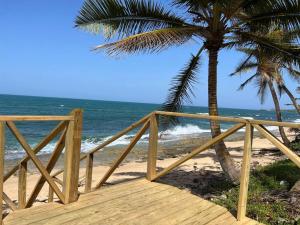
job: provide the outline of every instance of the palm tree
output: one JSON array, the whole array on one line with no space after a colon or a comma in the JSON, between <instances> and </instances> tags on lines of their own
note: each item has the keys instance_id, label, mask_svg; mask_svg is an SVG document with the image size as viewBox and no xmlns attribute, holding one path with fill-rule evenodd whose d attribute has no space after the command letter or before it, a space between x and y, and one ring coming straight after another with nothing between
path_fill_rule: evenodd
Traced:
<instances>
[{"instance_id":1,"label":"palm tree","mask_svg":"<svg viewBox=\"0 0 300 225\"><path fill-rule=\"evenodd\" d=\"M188 99L196 76L195 72L199 63L201 53L207 50L209 59L208 78L208 106L210 115L218 115L217 90L217 72L218 56L221 49L234 47L243 44L259 43L271 49L289 54L293 54L280 45L254 32L260 29L261 25L266 26L276 23L288 29L298 29L300 22L300 5L298 1L292 0L266 0L262 1L252 0L173 0L172 8L167 8L163 5L149 0L85 0L75 22L75 26L93 33L102 32L109 43L97 46L95 50L104 48L109 55L116 55L124 53L148 52L152 53L164 50L171 46L177 46L196 39L200 41L199 52L191 58L187 66L177 77L164 108L170 111L180 111L183 101ZM215 147L217 157L224 171L232 181L238 181L240 175L233 160L227 150L224 142L219 142ZM219 122L211 121L210 123L212 136L215 137L221 133Z\"/></svg>"},{"instance_id":2,"label":"palm tree","mask_svg":"<svg viewBox=\"0 0 300 225\"><path fill-rule=\"evenodd\" d=\"M249 70L255 70L255 74L251 76L243 83L242 83L239 89L241 90L252 81L255 81L255 83L258 88L258 93L261 103L263 104L268 89L271 93L275 109L277 121L281 122L282 120L281 110L277 94L273 84L276 85L280 96L283 92L288 95L298 113L300 113L300 109L294 96L286 86L283 77L283 72L287 72L293 80L300 81L300 72L296 70L297 60L292 59L283 54L276 52L272 54L272 52L268 51L262 46L259 43L246 48L241 46L238 50L242 52L246 55L246 59L242 61L231 75L235 75L249 72ZM294 42L295 37L293 33L272 27L264 29L261 33L269 38L286 45L291 49L297 50L297 47ZM285 133L283 127L279 127L280 134L285 145L289 145L290 142Z\"/></svg>"}]
</instances>

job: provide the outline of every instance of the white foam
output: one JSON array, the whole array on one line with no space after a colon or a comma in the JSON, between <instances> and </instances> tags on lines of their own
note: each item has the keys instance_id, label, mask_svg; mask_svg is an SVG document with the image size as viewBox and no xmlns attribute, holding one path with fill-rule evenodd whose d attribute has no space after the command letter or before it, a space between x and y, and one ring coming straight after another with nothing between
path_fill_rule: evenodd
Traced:
<instances>
[{"instance_id":1,"label":"white foam","mask_svg":"<svg viewBox=\"0 0 300 225\"><path fill-rule=\"evenodd\" d=\"M195 114L204 115L209 115L209 113L197 113Z\"/></svg>"},{"instance_id":2,"label":"white foam","mask_svg":"<svg viewBox=\"0 0 300 225\"><path fill-rule=\"evenodd\" d=\"M175 136L185 135L198 134L210 132L211 131L207 129L203 129L196 125L188 124L187 125L181 126L179 125L167 130L163 132L164 135Z\"/></svg>"},{"instance_id":3,"label":"white foam","mask_svg":"<svg viewBox=\"0 0 300 225\"><path fill-rule=\"evenodd\" d=\"M300 119L297 119L292 122L296 123L300 123Z\"/></svg>"},{"instance_id":4,"label":"white foam","mask_svg":"<svg viewBox=\"0 0 300 225\"><path fill-rule=\"evenodd\" d=\"M242 117L240 118L251 120L255 118L252 117Z\"/></svg>"}]
</instances>

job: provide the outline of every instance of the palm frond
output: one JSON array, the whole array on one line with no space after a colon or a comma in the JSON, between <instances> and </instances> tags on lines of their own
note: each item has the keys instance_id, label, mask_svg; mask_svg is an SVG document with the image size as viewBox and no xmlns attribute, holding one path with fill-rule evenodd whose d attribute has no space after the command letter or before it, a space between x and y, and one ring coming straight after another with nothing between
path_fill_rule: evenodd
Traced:
<instances>
[{"instance_id":1,"label":"palm frond","mask_svg":"<svg viewBox=\"0 0 300 225\"><path fill-rule=\"evenodd\" d=\"M244 43L244 45L255 45L259 44L262 48L262 50L269 51L271 54L280 52L281 53L287 54L291 57L299 60L300 59L299 54L300 47L298 46L291 45L290 43L284 43L276 42L270 38L269 38L263 34L252 32L236 31L235 34L240 37L238 39Z\"/></svg>"},{"instance_id":2,"label":"palm frond","mask_svg":"<svg viewBox=\"0 0 300 225\"><path fill-rule=\"evenodd\" d=\"M251 54L237 66L234 72L229 75L232 76L245 72L247 72L249 70L257 68L258 64L255 62L250 61L252 56L254 55Z\"/></svg>"},{"instance_id":3,"label":"palm frond","mask_svg":"<svg viewBox=\"0 0 300 225\"><path fill-rule=\"evenodd\" d=\"M199 32L199 28L195 27L188 27L184 28L167 28L143 33L130 36L123 39L119 41L102 45L95 47L95 50L105 49L109 55L117 55L121 53L151 52L157 52L165 49L173 45L179 45L184 43L191 39L195 35Z\"/></svg>"},{"instance_id":4,"label":"palm frond","mask_svg":"<svg viewBox=\"0 0 300 225\"><path fill-rule=\"evenodd\" d=\"M179 74L174 77L171 83L171 88L169 89L169 93L167 98L165 102L162 107L162 110L166 111L177 112L182 110L183 102L187 102L191 103L191 97L194 96L193 90L193 86L197 81L197 73L199 65L200 55L203 49L202 48L196 56L192 55L189 61L185 66L180 72ZM175 118L171 118L171 122L175 122L178 121L173 119Z\"/></svg>"},{"instance_id":5,"label":"palm frond","mask_svg":"<svg viewBox=\"0 0 300 225\"><path fill-rule=\"evenodd\" d=\"M263 75L259 75L258 79L256 79L256 84L258 88L258 90L257 95L259 96L261 104L263 104L265 101L267 94L267 88L268 80Z\"/></svg>"},{"instance_id":6,"label":"palm frond","mask_svg":"<svg viewBox=\"0 0 300 225\"><path fill-rule=\"evenodd\" d=\"M299 29L300 25L300 2L297 0L266 0L262 1L256 1L256 3L249 5L244 9L248 17L246 21L255 23L255 25L262 25L265 27L269 27L276 24L286 29Z\"/></svg>"},{"instance_id":7,"label":"palm frond","mask_svg":"<svg viewBox=\"0 0 300 225\"><path fill-rule=\"evenodd\" d=\"M242 83L238 89L239 90L243 90L245 86L249 84L254 78L257 78L258 74L253 74L255 75L250 76L247 80Z\"/></svg>"},{"instance_id":8,"label":"palm frond","mask_svg":"<svg viewBox=\"0 0 300 225\"><path fill-rule=\"evenodd\" d=\"M155 3L151 0L85 0L85 1L75 21L75 26L93 33L103 32L106 38L111 38L116 32L120 38L131 35L156 29L160 29L170 27L187 25L183 19L175 15L168 10L165 9L162 4Z\"/></svg>"}]
</instances>

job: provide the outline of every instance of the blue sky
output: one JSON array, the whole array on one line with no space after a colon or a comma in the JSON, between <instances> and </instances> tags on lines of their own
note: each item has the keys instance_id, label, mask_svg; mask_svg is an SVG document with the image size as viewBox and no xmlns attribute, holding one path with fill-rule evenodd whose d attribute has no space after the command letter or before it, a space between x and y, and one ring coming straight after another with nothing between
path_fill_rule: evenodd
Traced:
<instances>
[{"instance_id":1,"label":"blue sky","mask_svg":"<svg viewBox=\"0 0 300 225\"><path fill-rule=\"evenodd\" d=\"M74 28L74 20L83 1L79 0L57 0L48 1L34 0L18 1L2 0L0 4L0 24L2 28L0 46L1 59L0 64L0 94L7 94L45 96L124 101L162 103L166 97L171 79L189 59L191 53L196 53L198 45L192 42L180 47L175 47L161 53L153 55L122 56L121 58L113 58L101 53L96 53L89 51L92 47L104 42L100 35L93 35ZM241 77L232 78L228 77L242 56L234 51L221 51L218 68L219 74L218 92L219 96L219 106L223 107L246 108L262 108L269 109L274 107L269 95L265 105L260 105L256 93L256 89L253 85L248 87L242 92L237 90L238 86L246 77ZM196 98L192 101L194 105L207 106L207 55L203 54L202 65L199 71L199 81L195 89ZM297 85L294 81L287 80L287 84L293 92ZM282 105L289 102L288 98L282 97Z\"/></svg>"}]
</instances>

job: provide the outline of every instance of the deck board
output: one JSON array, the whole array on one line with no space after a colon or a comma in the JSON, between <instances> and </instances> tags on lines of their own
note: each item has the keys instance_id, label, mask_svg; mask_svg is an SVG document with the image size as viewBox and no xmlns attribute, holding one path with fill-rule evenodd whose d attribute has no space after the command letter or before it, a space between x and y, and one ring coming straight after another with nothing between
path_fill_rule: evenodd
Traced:
<instances>
[{"instance_id":1,"label":"deck board","mask_svg":"<svg viewBox=\"0 0 300 225\"><path fill-rule=\"evenodd\" d=\"M188 192L169 185L154 182L150 182L144 179L140 179L103 188L80 196L78 201L68 205L64 205L57 203L51 203L13 212L4 219L4 225L26 225L31 224L35 225L44 224L51 225L66 224L79 225L104 224L115 225L119 224L134 225L141 225L153 224L157 225L194 224L200 225L205 224L215 225L219 224L238 225L259 224L258 222L250 219L241 222L237 222L234 216L225 208L203 199Z\"/></svg>"}]
</instances>

